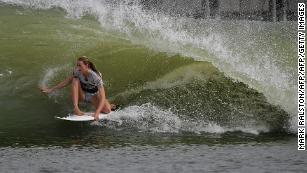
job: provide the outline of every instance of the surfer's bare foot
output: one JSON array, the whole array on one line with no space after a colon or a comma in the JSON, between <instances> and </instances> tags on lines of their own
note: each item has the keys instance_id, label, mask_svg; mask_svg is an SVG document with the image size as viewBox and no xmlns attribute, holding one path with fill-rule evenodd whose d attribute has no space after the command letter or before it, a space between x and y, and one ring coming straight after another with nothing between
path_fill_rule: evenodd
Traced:
<instances>
[{"instance_id":1,"label":"surfer's bare foot","mask_svg":"<svg viewBox=\"0 0 307 173\"><path fill-rule=\"evenodd\" d=\"M85 113L79 110L81 109L78 108L74 108L74 114L80 116L84 115Z\"/></svg>"}]
</instances>

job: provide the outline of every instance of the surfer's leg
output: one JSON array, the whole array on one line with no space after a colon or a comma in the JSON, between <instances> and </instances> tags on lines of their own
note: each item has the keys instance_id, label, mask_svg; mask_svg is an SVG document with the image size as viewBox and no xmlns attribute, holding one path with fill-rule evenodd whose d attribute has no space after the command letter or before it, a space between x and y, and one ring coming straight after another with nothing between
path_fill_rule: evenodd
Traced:
<instances>
[{"instance_id":1,"label":"surfer's leg","mask_svg":"<svg viewBox=\"0 0 307 173\"><path fill-rule=\"evenodd\" d=\"M102 111L104 113L110 113L112 109L110 108L112 107L108 100L106 99L105 98L105 103L103 108Z\"/></svg>"},{"instance_id":2,"label":"surfer's leg","mask_svg":"<svg viewBox=\"0 0 307 173\"><path fill-rule=\"evenodd\" d=\"M79 79L75 78L73 78L72 83L72 97L74 109L74 113L77 115L83 115L84 113L80 111L78 104L78 102L84 100L84 94L81 88Z\"/></svg>"},{"instance_id":3,"label":"surfer's leg","mask_svg":"<svg viewBox=\"0 0 307 173\"><path fill-rule=\"evenodd\" d=\"M110 113L111 111L112 106L111 105L107 99L105 99L104 105L101 111L103 113ZM97 95L99 94L97 94L93 96L91 101L92 103L95 107L97 109L99 103L101 98Z\"/></svg>"}]
</instances>

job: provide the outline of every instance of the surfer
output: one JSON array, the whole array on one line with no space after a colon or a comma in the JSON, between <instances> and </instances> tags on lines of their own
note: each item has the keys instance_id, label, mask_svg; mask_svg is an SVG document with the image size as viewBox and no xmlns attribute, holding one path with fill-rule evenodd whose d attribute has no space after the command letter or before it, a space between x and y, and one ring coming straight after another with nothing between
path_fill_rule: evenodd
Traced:
<instances>
[{"instance_id":1,"label":"surfer","mask_svg":"<svg viewBox=\"0 0 307 173\"><path fill-rule=\"evenodd\" d=\"M102 79L101 74L96 68L94 64L85 56L77 58L77 65L73 72L73 74L66 79L55 86L51 88L44 86L40 87L41 91L45 93L50 93L56 90L56 89L60 89L72 83L72 97L74 108L74 114L81 116L85 114L79 108L78 104L80 101L84 101L88 103L92 103L96 109L94 116L95 120L98 121L100 113L110 113L111 111L116 109L116 105L110 104L105 95L105 91L103 85L104 84Z\"/></svg>"}]
</instances>

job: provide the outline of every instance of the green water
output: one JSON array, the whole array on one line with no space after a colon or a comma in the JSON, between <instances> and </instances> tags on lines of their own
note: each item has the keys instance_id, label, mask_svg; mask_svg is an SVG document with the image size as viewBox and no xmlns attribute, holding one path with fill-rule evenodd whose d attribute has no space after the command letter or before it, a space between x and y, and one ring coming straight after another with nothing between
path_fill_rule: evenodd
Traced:
<instances>
[{"instance_id":1,"label":"green water","mask_svg":"<svg viewBox=\"0 0 307 173\"><path fill-rule=\"evenodd\" d=\"M68 18L62 9L37 10L16 6L0 4L0 141L1 153L4 157L3 164L12 166L3 166L3 172L11 172L15 165L8 163L8 153L19 158L20 163L24 162L18 152L31 154L32 149L39 154L38 160L49 157L48 151L57 156L67 152L67 158L74 157L72 150L81 155L85 151L94 154L93 147L100 151L101 157L107 154L116 160L120 158L117 152L132 158L134 151L151 151L157 155L146 154L153 160L166 158L159 149L174 156L176 152L184 152L192 158L219 158L214 151L215 147L227 156L230 152L231 158L237 158L236 154L227 148L231 146L238 150L248 153L249 147L252 155L258 152L268 153L286 148L285 153L292 153L295 148L295 135L291 131L291 115L279 105L272 103L261 91L251 87L246 83L231 78L209 61L197 61L191 57L149 48L148 45L130 40L121 33L102 27L95 17L89 15L78 19ZM53 86L71 74L77 57L82 55L90 57L102 74L108 98L113 102L121 105L121 109L114 113L114 118L123 123L102 122L102 126L93 126L89 123L73 123L56 120L53 116L64 116L73 111L70 96L70 86L47 96L39 91L38 86L43 85ZM207 156L197 156L200 148L211 151ZM282 160L271 168L262 171L275 170L286 161ZM92 106L83 104L80 106L84 110L93 110ZM25 170L37 172L39 169L29 167L25 165ZM99 170L100 161L94 161L95 171ZM198 159L195 166L201 168L203 159ZM293 170L299 171L305 163L300 163ZM289 64L282 60L285 66L290 66L294 63L290 60ZM164 168L160 171L167 172L172 172L168 167ZM53 168L45 168L53 173L58 171ZM112 173L123 169L112 168ZM291 163L295 164L295 156L293 154ZM145 169L138 170L130 169L134 172L141 172ZM273 153L273 158L283 157ZM94 156L90 155L85 158L90 160ZM198 172L192 170L187 167L186 171ZM43 152L37 151L41 146ZM60 152L57 147L64 148ZM143 162L141 167L149 163ZM112 147L115 152L107 149ZM220 163L227 164L227 160ZM178 172L185 172L183 168ZM289 49L292 45L284 47ZM234 172L236 169L228 168ZM17 172L23 171L17 168Z\"/></svg>"},{"instance_id":2,"label":"green water","mask_svg":"<svg viewBox=\"0 0 307 173\"><path fill-rule=\"evenodd\" d=\"M64 13L58 9L43 11L18 8L1 7L1 36L1 63L3 76L1 78L1 109L5 111L7 116L1 116L2 128L19 131L21 128L36 129L42 126L51 126L59 122L52 120L55 115L64 115L71 110L70 93L69 88L47 97L36 88L42 84L53 86L70 75L77 56L84 55L91 57L103 75L108 97L113 101L122 105L122 109L135 105L152 104L163 110L171 109L172 115L177 116L183 120L199 123L211 122L221 126L232 128L253 128L259 126L265 127L266 131L287 131L287 113L280 108L267 103L266 98L261 94L242 83L232 81L208 62L196 62L190 58L156 52L141 45L136 45L127 40L122 39L113 34L103 31L98 23L91 17L75 20L64 17ZM46 75L48 71L52 72L50 76Z\"/></svg>"}]
</instances>

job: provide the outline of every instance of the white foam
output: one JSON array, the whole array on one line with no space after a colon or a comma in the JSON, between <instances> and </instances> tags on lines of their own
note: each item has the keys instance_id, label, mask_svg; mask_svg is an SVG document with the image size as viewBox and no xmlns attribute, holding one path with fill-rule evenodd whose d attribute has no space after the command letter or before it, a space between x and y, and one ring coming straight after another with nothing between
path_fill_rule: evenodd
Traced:
<instances>
[{"instance_id":1,"label":"white foam","mask_svg":"<svg viewBox=\"0 0 307 173\"><path fill-rule=\"evenodd\" d=\"M12 70L8 69L6 69L5 72L3 70L0 74L0 77L10 76L13 72Z\"/></svg>"},{"instance_id":2,"label":"white foam","mask_svg":"<svg viewBox=\"0 0 307 173\"><path fill-rule=\"evenodd\" d=\"M12 70L6 70L9 75L10 75L14 72Z\"/></svg>"}]
</instances>

